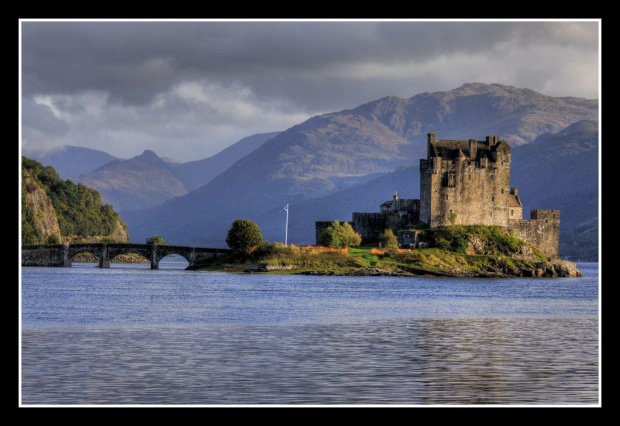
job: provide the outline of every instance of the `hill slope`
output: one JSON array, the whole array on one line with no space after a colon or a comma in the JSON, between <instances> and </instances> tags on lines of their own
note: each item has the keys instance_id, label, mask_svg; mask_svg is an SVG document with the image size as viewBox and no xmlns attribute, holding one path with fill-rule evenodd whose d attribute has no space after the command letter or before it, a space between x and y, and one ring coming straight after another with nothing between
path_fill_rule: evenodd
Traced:
<instances>
[{"instance_id":1,"label":"hill slope","mask_svg":"<svg viewBox=\"0 0 620 426\"><path fill-rule=\"evenodd\" d=\"M115 160L103 166L91 173L71 178L76 182L82 183L97 190L101 195L104 202L113 205L116 210L147 208L161 203L170 198L186 194L188 191L175 174L172 166L161 159L153 151L147 150L142 154L127 160Z\"/></svg>"},{"instance_id":2,"label":"hill slope","mask_svg":"<svg viewBox=\"0 0 620 426\"><path fill-rule=\"evenodd\" d=\"M348 110L314 117L281 133L266 142L249 155L241 159L206 185L185 195L144 212L128 212L124 215L132 235L139 239L158 233L172 243L196 244L224 247L223 233L236 218L256 219L289 203L293 205L309 199L325 196L403 166L417 165L426 154L426 133L433 131L440 138L482 138L488 135L499 135L514 145L529 142L541 134L558 131L582 119L598 119L598 102L594 100L549 97L530 90L499 85L469 84L448 92L424 93L410 98L388 97ZM389 188L387 196L391 197L395 188ZM271 225L258 222L263 228Z\"/></svg>"},{"instance_id":3,"label":"hill slope","mask_svg":"<svg viewBox=\"0 0 620 426\"><path fill-rule=\"evenodd\" d=\"M95 241L105 238L125 242L129 240L125 224L110 205L102 203L100 193L81 184L75 184L69 180L63 181L51 166L44 167L36 161L22 156L22 244L65 243L88 240Z\"/></svg>"},{"instance_id":4,"label":"hill slope","mask_svg":"<svg viewBox=\"0 0 620 426\"><path fill-rule=\"evenodd\" d=\"M251 153L266 141L276 136L279 132L274 132L270 133L258 134L244 138L232 145L211 157L200 160L180 164L174 166L175 175L181 180L189 191L196 189L206 184L241 158Z\"/></svg>"}]
</instances>

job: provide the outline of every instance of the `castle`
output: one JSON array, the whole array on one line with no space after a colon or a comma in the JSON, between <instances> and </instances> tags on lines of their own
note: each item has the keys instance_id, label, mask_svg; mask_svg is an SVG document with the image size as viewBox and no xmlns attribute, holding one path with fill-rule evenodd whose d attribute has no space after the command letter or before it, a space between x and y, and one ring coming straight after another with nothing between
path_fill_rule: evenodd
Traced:
<instances>
[{"instance_id":1,"label":"castle","mask_svg":"<svg viewBox=\"0 0 620 426\"><path fill-rule=\"evenodd\" d=\"M432 227L448 225L490 225L503 227L517 237L533 245L550 258L559 258L559 210L531 210L529 220L522 219L523 209L517 188L510 188L511 149L505 140L500 140L498 136L487 136L485 140L437 140L434 133L428 133L427 158L420 160L420 199L399 199L396 192L393 199L382 204L379 213L353 213L351 225L362 237L362 242L367 243L377 238L388 226L390 220L399 219L412 224L421 221ZM315 222L317 244L320 233L332 222Z\"/></svg>"}]
</instances>

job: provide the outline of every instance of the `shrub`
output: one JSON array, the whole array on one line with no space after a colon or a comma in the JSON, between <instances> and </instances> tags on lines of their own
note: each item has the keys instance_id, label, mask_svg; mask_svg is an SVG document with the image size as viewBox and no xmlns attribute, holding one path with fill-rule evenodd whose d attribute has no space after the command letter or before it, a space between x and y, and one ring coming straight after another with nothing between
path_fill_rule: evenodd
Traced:
<instances>
[{"instance_id":1,"label":"shrub","mask_svg":"<svg viewBox=\"0 0 620 426\"><path fill-rule=\"evenodd\" d=\"M388 228L380 235L378 239L384 249L398 249L399 247L398 241L392 230Z\"/></svg>"},{"instance_id":2,"label":"shrub","mask_svg":"<svg viewBox=\"0 0 620 426\"><path fill-rule=\"evenodd\" d=\"M49 236L48 237L46 243L47 244L60 244L60 240L58 236L59 235L53 234Z\"/></svg>"},{"instance_id":3,"label":"shrub","mask_svg":"<svg viewBox=\"0 0 620 426\"><path fill-rule=\"evenodd\" d=\"M341 243L339 239L335 229L330 226L321 232L318 241L319 244L326 247L337 248L341 248Z\"/></svg>"},{"instance_id":4,"label":"shrub","mask_svg":"<svg viewBox=\"0 0 620 426\"><path fill-rule=\"evenodd\" d=\"M162 237L158 235L155 235L146 239L146 244L152 244L165 245L165 241L164 241L163 237Z\"/></svg>"},{"instance_id":5,"label":"shrub","mask_svg":"<svg viewBox=\"0 0 620 426\"><path fill-rule=\"evenodd\" d=\"M360 234L354 231L349 222L340 223L339 221L333 221L331 226L324 230L319 237L319 244L328 247L338 249L354 246L359 246L361 243L361 238Z\"/></svg>"}]
</instances>

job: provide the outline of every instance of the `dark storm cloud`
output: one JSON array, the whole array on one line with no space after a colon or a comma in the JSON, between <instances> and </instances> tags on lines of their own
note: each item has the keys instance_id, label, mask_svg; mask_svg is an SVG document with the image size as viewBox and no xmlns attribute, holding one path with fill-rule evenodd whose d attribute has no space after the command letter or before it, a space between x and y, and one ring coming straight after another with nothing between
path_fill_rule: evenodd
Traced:
<instances>
[{"instance_id":1,"label":"dark storm cloud","mask_svg":"<svg viewBox=\"0 0 620 426\"><path fill-rule=\"evenodd\" d=\"M166 91L177 82L200 79L227 84L242 81L260 95L288 98L313 110L323 100L330 103L336 81L327 78L332 67L342 64L393 63L412 61L423 63L443 55L459 52L471 53L485 52L508 40L518 43L545 43L553 33L558 23L468 22L174 22L23 22L23 54L24 93L75 93L85 90L101 90L111 93L112 99L132 104L149 103L156 94ZM306 77L310 72L324 77L319 81ZM340 98L347 94L337 93Z\"/></svg>"},{"instance_id":2,"label":"dark storm cloud","mask_svg":"<svg viewBox=\"0 0 620 426\"><path fill-rule=\"evenodd\" d=\"M24 145L103 144L117 150L111 154L128 157L149 148L164 156L205 157L252 133L283 130L315 114L351 108L390 95L409 97L427 91L450 90L469 82L498 83L530 88L549 95L596 97L598 85L598 22L423 22L401 21L354 22L334 21L200 21L163 22L151 21L25 21L21 23Z\"/></svg>"}]
</instances>

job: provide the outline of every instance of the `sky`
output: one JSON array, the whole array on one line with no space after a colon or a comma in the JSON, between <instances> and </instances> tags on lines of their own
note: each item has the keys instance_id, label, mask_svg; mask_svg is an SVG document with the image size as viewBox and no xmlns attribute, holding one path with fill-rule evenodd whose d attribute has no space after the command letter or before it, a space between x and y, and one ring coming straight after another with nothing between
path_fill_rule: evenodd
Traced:
<instances>
[{"instance_id":1,"label":"sky","mask_svg":"<svg viewBox=\"0 0 620 426\"><path fill-rule=\"evenodd\" d=\"M122 158L130 158L150 149L160 156L189 161L207 158L245 137L259 133L283 131L315 115L348 109L388 96L411 97L423 92L448 91L470 82L496 83L534 90L546 95L600 98L600 20L437 21L397 20L221 20L217 21L79 20L20 20L21 151L57 149L66 145L97 149Z\"/></svg>"}]
</instances>

